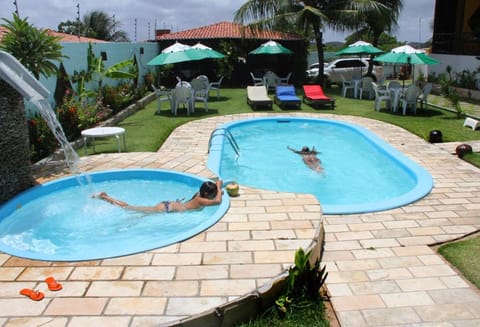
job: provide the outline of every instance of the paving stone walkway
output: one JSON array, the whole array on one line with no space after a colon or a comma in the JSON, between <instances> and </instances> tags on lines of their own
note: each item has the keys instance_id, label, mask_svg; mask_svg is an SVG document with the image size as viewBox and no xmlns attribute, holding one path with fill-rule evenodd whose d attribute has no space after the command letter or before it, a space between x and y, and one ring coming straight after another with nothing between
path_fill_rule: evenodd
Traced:
<instances>
[{"instance_id":1,"label":"paving stone walkway","mask_svg":"<svg viewBox=\"0 0 480 327\"><path fill-rule=\"evenodd\" d=\"M268 283L291 264L296 248L309 246L319 224L323 221L326 231L324 261L329 272L327 286L334 309L342 326L480 326L480 292L466 281L427 245L455 239L480 229L480 170L453 156L455 146L430 144L398 127L365 118L311 113L291 113L286 115L329 118L358 124L374 132L428 170L434 178L434 189L427 197L407 206L378 213L322 216L320 203L311 195L272 192L242 187L240 196L232 199L230 210L215 226L189 240L167 247L130 256L85 262L61 263L27 260L0 253L0 326L156 326L197 314L248 293ZM191 173L206 177L213 177L206 167L208 138L215 127L233 120L270 115L270 113L253 113L215 117L191 122L176 129L157 153L136 153L102 154L81 158L81 166L84 171L131 168L162 168ZM63 167L52 163L34 171L40 182L68 174ZM41 302L33 302L17 293L24 287L37 288L47 294ZM65 289L56 293L48 292L42 279L53 274L63 283Z\"/></svg>"}]
</instances>

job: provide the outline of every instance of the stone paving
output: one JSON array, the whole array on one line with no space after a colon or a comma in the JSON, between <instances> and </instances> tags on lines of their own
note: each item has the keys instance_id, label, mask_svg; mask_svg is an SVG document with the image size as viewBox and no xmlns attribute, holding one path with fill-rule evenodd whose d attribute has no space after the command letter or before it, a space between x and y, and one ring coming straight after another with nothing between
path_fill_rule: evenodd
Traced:
<instances>
[{"instance_id":1,"label":"stone paving","mask_svg":"<svg viewBox=\"0 0 480 327\"><path fill-rule=\"evenodd\" d=\"M455 145L428 143L398 127L365 118L311 113L292 113L284 115L330 118L359 124L375 133L427 169L434 178L434 189L428 196L407 206L377 213L322 216L320 203L311 195L274 192L241 187L241 196L231 199L231 206L226 215L214 226L191 239L174 245L130 256L85 262L61 263L26 260L0 253L0 326L155 326L170 323L215 307L251 292L274 279L292 263L295 250L299 247L308 248L322 220L326 231L326 241L323 261L329 273L327 287L333 307L342 326L480 326L480 292L460 276L429 245L455 239L480 230L480 170L450 154L455 151ZM216 117L194 121L177 128L157 153L136 153L102 154L81 158L81 166L84 171L130 168L161 168L191 173L206 177L213 177L206 167L208 138L215 127L233 120L270 115L270 113L254 113ZM52 164L36 171L39 182L66 175L62 166ZM19 290L26 287L45 291L46 298L38 303L17 294ZM47 291L43 279L51 274L62 282L64 289L55 293Z\"/></svg>"}]
</instances>

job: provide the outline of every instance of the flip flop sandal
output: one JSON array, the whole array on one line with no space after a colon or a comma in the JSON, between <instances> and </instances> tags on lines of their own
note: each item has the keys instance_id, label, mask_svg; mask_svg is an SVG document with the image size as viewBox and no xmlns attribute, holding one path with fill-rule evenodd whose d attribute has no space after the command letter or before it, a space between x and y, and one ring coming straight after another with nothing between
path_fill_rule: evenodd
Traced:
<instances>
[{"instance_id":1,"label":"flip flop sandal","mask_svg":"<svg viewBox=\"0 0 480 327\"><path fill-rule=\"evenodd\" d=\"M63 288L61 284L57 282L55 278L53 277L47 277L45 280L48 286L48 289L51 291L58 291L62 289Z\"/></svg>"},{"instance_id":2,"label":"flip flop sandal","mask_svg":"<svg viewBox=\"0 0 480 327\"><path fill-rule=\"evenodd\" d=\"M41 292L30 289L24 288L26 289L22 289L19 293L22 295L26 296L35 301L39 301L43 299L44 298L44 294Z\"/></svg>"}]
</instances>

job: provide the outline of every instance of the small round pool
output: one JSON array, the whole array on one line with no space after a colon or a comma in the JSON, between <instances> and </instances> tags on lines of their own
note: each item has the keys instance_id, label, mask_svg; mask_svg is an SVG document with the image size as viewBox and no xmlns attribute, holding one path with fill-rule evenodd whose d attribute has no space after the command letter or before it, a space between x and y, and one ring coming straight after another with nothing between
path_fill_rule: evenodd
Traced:
<instances>
[{"instance_id":1,"label":"small round pool","mask_svg":"<svg viewBox=\"0 0 480 327\"><path fill-rule=\"evenodd\" d=\"M163 170L141 170L99 171L83 177L70 177L57 180L34 187L20 194L0 207L0 251L23 258L50 261L78 261L99 259L132 254L165 246L188 239L215 224L225 213L229 206L229 197L224 195L221 204L217 206L206 207L200 210L184 212L147 214L125 210L101 200L92 198L93 193L104 191L115 197L131 204L149 206L164 200L189 199L198 191L199 186L206 180L193 175ZM84 181L88 177L91 183Z\"/></svg>"},{"instance_id":2,"label":"small round pool","mask_svg":"<svg viewBox=\"0 0 480 327\"><path fill-rule=\"evenodd\" d=\"M411 203L427 195L433 187L432 177L427 171L371 132L359 126L334 120L292 117L269 117L237 121L223 125L212 134L208 167L224 180L235 180L241 184L262 189L290 192L314 194L322 205L323 214L345 214L371 212L390 209ZM301 156L291 151L287 147L299 150L304 146L314 147L319 151L318 158L322 161L323 173L309 169L303 162ZM234 150L238 144L239 151Z\"/></svg>"}]
</instances>

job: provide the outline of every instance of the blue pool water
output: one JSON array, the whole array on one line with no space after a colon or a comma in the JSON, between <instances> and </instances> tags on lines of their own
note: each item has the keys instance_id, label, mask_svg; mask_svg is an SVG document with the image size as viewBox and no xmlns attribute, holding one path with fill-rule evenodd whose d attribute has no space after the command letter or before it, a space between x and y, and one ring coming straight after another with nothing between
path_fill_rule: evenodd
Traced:
<instances>
[{"instance_id":1,"label":"blue pool water","mask_svg":"<svg viewBox=\"0 0 480 327\"><path fill-rule=\"evenodd\" d=\"M379 211L398 207L417 200L429 193L433 185L432 177L427 171L372 133L365 129L355 125L332 120L285 117L272 117L233 122L222 126L213 134L207 166L224 180L235 180L241 184L257 188L290 192L314 194L320 200L324 214L346 214ZM320 174L308 168L303 162L301 157L287 149L287 146L300 150L304 145L315 148L322 153L318 155L325 172ZM228 138L230 133L240 148L240 156L236 154Z\"/></svg>"},{"instance_id":2,"label":"blue pool water","mask_svg":"<svg viewBox=\"0 0 480 327\"><path fill-rule=\"evenodd\" d=\"M129 211L91 197L94 192L105 191L114 197L135 205L153 205L163 200L173 200L184 197L188 200L198 189L204 180L192 175L162 170L122 170L100 172L89 175L92 181L88 186L79 184L76 178L70 177L43 184L26 191L0 207L0 251L17 256L32 259L54 261L75 261L99 259L137 253L175 243L189 238L201 232L217 222L225 213L229 206L229 199L226 195L219 206L206 207L201 210L188 212L147 214Z\"/></svg>"}]
</instances>

